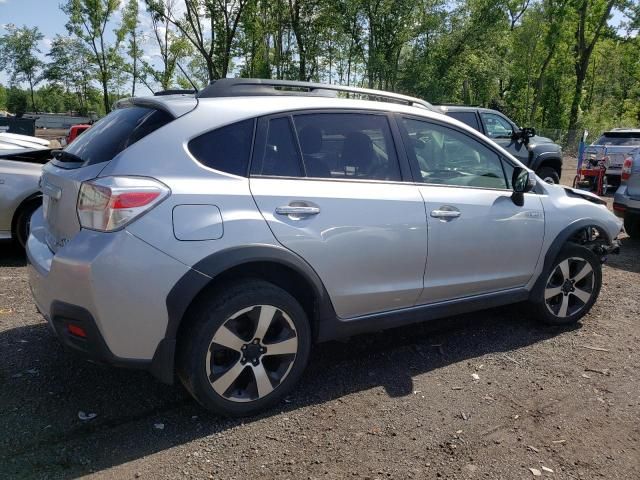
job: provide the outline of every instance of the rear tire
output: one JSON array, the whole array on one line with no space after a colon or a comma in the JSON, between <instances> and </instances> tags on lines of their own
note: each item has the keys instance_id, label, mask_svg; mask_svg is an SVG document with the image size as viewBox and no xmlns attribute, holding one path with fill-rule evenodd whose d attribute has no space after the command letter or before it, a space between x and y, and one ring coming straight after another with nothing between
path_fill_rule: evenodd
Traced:
<instances>
[{"instance_id":1,"label":"rear tire","mask_svg":"<svg viewBox=\"0 0 640 480\"><path fill-rule=\"evenodd\" d=\"M577 322L588 313L597 299L601 288L602 280L602 273L600 259L589 249L579 245L570 243L565 246L547 269L540 276L541 288L536 288L530 301L537 317L542 322L553 325L569 325Z\"/></svg>"},{"instance_id":2,"label":"rear tire","mask_svg":"<svg viewBox=\"0 0 640 480\"><path fill-rule=\"evenodd\" d=\"M556 170L551 167L541 167L536 173L539 177L543 179L546 183L555 184L560 184L560 178Z\"/></svg>"},{"instance_id":3,"label":"rear tire","mask_svg":"<svg viewBox=\"0 0 640 480\"><path fill-rule=\"evenodd\" d=\"M22 206L16 215L14 234L17 241L23 249L26 247L27 240L29 235L31 218L34 212L40 207L41 203L36 201L32 201Z\"/></svg>"},{"instance_id":4,"label":"rear tire","mask_svg":"<svg viewBox=\"0 0 640 480\"><path fill-rule=\"evenodd\" d=\"M311 343L311 330L305 312L296 299L283 289L262 280L247 280L229 286L210 297L201 299L195 307L184 332L179 333L178 356L178 375L187 389L202 406L222 415L235 417L253 415L273 405L290 392L301 376L308 361Z\"/></svg>"},{"instance_id":5,"label":"rear tire","mask_svg":"<svg viewBox=\"0 0 640 480\"><path fill-rule=\"evenodd\" d=\"M626 214L624 217L624 228L626 232L630 237L635 238L640 238L640 215L634 215Z\"/></svg>"}]
</instances>

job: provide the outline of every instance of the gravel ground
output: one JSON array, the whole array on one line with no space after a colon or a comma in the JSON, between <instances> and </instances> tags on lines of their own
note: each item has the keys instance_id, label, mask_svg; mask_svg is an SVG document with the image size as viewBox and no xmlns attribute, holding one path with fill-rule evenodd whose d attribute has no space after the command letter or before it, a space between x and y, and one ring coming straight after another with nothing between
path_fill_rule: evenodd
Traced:
<instances>
[{"instance_id":1,"label":"gravel ground","mask_svg":"<svg viewBox=\"0 0 640 480\"><path fill-rule=\"evenodd\" d=\"M317 346L299 389L277 408L261 416L243 420L225 420L201 410L180 387L162 385L146 373L97 366L65 350L54 339L33 306L28 287L24 257L9 244L0 242L0 478L73 478L87 475L97 478L181 478L244 479L254 477L288 479L363 478L488 478L497 479L534 478L533 470L545 478L624 479L640 478L640 301L640 242L626 239L620 256L612 256L605 268L601 298L581 324L570 328L545 327L528 318L524 305L488 310L436 322L355 337L345 343L333 342ZM83 421L77 416L81 411L97 417Z\"/></svg>"}]
</instances>

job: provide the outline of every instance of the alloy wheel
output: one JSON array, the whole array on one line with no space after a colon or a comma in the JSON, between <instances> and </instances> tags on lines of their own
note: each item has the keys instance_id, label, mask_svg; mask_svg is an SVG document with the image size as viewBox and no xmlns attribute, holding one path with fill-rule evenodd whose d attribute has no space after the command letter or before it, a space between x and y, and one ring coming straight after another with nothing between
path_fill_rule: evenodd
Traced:
<instances>
[{"instance_id":1,"label":"alloy wheel","mask_svg":"<svg viewBox=\"0 0 640 480\"><path fill-rule=\"evenodd\" d=\"M298 350L298 336L294 323L286 312L274 306L268 305L255 305L241 310L229 317L216 331L210 343L206 359L206 373L212 387L217 394L228 400L236 402L246 402L258 400L268 395L281 384L288 375L295 361Z\"/></svg>"},{"instance_id":2,"label":"alloy wheel","mask_svg":"<svg viewBox=\"0 0 640 480\"><path fill-rule=\"evenodd\" d=\"M574 315L583 309L589 302L594 294L595 278L595 273L593 268L587 260L577 257L571 257L561 261L552 271L547 281L544 294L546 307L554 316L562 318Z\"/></svg>"}]
</instances>

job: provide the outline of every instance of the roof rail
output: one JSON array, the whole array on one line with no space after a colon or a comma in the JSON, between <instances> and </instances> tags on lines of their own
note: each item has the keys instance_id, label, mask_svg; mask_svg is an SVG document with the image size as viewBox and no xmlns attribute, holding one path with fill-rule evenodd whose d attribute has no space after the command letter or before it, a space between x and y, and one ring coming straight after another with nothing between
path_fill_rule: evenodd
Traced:
<instances>
[{"instance_id":1,"label":"roof rail","mask_svg":"<svg viewBox=\"0 0 640 480\"><path fill-rule=\"evenodd\" d=\"M168 89L170 90L166 90L155 92L154 91L154 96L165 96L169 95L186 94L193 94L197 93L197 91L193 89Z\"/></svg>"},{"instance_id":2,"label":"roof rail","mask_svg":"<svg viewBox=\"0 0 640 480\"><path fill-rule=\"evenodd\" d=\"M363 88L298 81L261 79L241 78L223 78L213 82L197 94L198 98L230 97L241 96L302 95L325 96L340 92L366 96L372 98L434 110L433 106L429 103L417 98L395 93Z\"/></svg>"}]
</instances>

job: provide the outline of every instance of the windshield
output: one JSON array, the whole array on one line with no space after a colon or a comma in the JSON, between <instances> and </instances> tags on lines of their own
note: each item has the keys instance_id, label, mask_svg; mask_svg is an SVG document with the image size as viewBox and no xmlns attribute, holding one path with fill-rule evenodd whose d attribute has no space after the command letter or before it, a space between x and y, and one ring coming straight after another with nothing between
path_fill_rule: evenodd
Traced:
<instances>
[{"instance_id":1,"label":"windshield","mask_svg":"<svg viewBox=\"0 0 640 480\"><path fill-rule=\"evenodd\" d=\"M64 150L64 154L56 157L61 161L67 161L76 162L81 160L85 166L109 161L126 148L161 127L173 120L172 116L164 111L143 107L131 107L115 110L100 120L87 130Z\"/></svg>"},{"instance_id":2,"label":"windshield","mask_svg":"<svg viewBox=\"0 0 640 480\"><path fill-rule=\"evenodd\" d=\"M596 145L625 146L640 146L640 131L635 132L608 132L599 137L595 143Z\"/></svg>"}]
</instances>

